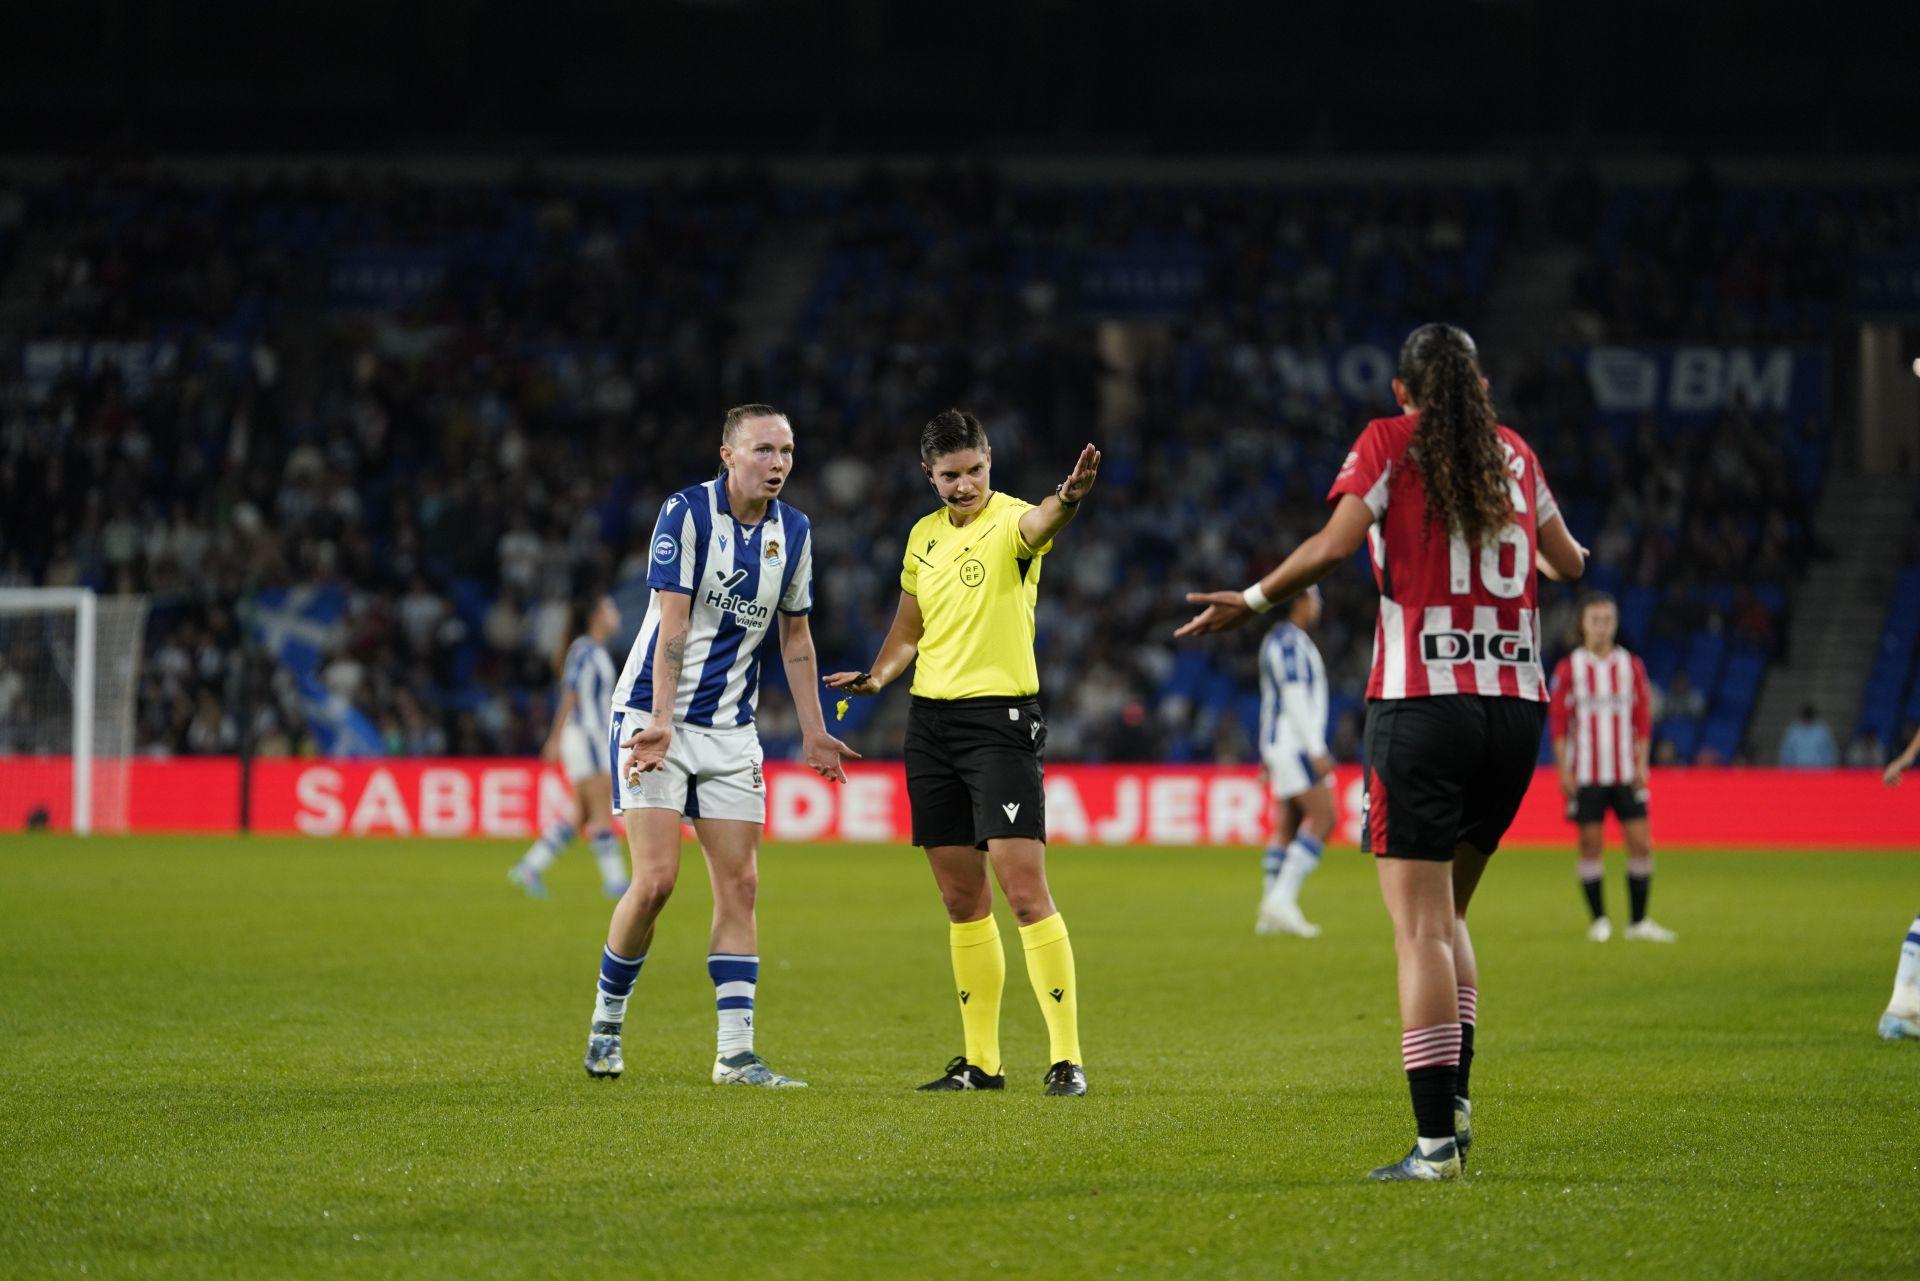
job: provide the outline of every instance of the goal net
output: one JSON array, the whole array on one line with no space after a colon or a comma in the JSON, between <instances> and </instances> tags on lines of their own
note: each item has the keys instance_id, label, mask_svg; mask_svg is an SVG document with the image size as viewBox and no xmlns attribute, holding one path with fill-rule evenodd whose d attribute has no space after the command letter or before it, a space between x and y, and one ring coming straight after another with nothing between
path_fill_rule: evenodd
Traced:
<instances>
[{"instance_id":1,"label":"goal net","mask_svg":"<svg viewBox=\"0 0 1920 1281\"><path fill-rule=\"evenodd\" d=\"M78 588L0 588L0 832L45 827L79 832L128 830L129 764L135 752L136 704L147 604L142 596L103 596Z\"/></svg>"}]
</instances>

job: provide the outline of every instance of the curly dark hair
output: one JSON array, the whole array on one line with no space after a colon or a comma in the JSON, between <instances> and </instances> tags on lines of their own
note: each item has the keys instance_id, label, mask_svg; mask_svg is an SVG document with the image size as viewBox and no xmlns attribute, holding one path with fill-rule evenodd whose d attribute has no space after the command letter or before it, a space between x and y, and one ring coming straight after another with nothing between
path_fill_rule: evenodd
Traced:
<instances>
[{"instance_id":1,"label":"curly dark hair","mask_svg":"<svg viewBox=\"0 0 1920 1281\"><path fill-rule=\"evenodd\" d=\"M1465 331L1450 325L1431 323L1417 328L1402 345L1398 373L1420 414L1411 461L1424 486L1433 522L1477 547L1491 543L1511 520L1513 509L1504 451L1496 429L1496 413L1484 386L1474 341Z\"/></svg>"}]
</instances>

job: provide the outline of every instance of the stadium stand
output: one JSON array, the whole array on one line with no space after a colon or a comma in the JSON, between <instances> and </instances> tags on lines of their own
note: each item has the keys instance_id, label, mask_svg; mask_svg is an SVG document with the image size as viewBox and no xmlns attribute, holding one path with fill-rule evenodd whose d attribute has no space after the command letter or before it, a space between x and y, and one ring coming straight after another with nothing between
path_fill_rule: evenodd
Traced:
<instances>
[{"instance_id":1,"label":"stadium stand","mask_svg":"<svg viewBox=\"0 0 1920 1281\"><path fill-rule=\"evenodd\" d=\"M1128 185L1023 187L977 167L869 173L845 187L782 188L756 170L614 188L523 181L470 187L326 177L210 184L79 176L0 199L0 258L36 318L5 383L0 444L0 578L148 592L154 601L139 727L147 751L517 753L538 750L567 595L612 583L635 623L653 511L667 492L710 475L719 408L754 398L789 407L800 433L794 501L815 512L822 658L856 664L872 651L894 608L900 529L929 501L913 457L913 427L934 409L963 402L988 423L1001 485L1017 493L1048 489L1084 439L1107 449L1101 495L1049 571L1040 632L1054 753L1062 759L1248 759L1255 708L1250 654L1174 648L1169 637L1180 590L1244 579L1317 519L1324 486L1365 417L1385 409L1383 366L1410 325L1437 314L1475 325L1517 218L1510 190L1465 184L1391 196L1368 188ZM1591 583L1620 596L1623 632L1668 698L1657 736L1662 760L1740 761L1758 689L1784 635L1793 582L1819 553L1808 516L1827 464L1824 406L1627 412L1596 402L1577 350L1520 363L1496 389L1507 417L1533 440L1570 520L1595 550ZM1911 234L1913 203L1895 193L1724 187L1699 174L1675 189L1610 191L1560 230L1590 247L1578 297L1595 339L1824 339L1832 327L1844 252ZM748 245L767 226L825 220L828 246L787 341L750 352L736 326ZM1330 580L1326 632L1338 755L1356 752L1372 590L1358 573ZM290 598L316 610L336 641L309 681L245 639ZM1919 619L1894 611L1875 688L1905 694ZM769 751L795 738L784 698L763 705ZM351 724L315 725L316 690L357 711ZM1566 645L1572 597L1550 594L1548 631ZM855 717L902 715L863 703Z\"/></svg>"}]
</instances>

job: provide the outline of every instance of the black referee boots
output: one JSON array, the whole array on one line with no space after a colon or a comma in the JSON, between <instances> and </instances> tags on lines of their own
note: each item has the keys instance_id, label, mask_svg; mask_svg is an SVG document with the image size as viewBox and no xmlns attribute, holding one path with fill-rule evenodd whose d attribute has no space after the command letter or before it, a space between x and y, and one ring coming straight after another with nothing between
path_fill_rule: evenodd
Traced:
<instances>
[{"instance_id":1,"label":"black referee boots","mask_svg":"<svg viewBox=\"0 0 1920 1281\"><path fill-rule=\"evenodd\" d=\"M947 1064L942 1076L916 1088L920 1091L947 1091L1002 1090L1005 1086L1005 1075L989 1075L981 1068L968 1062L964 1056L957 1056Z\"/></svg>"},{"instance_id":2,"label":"black referee boots","mask_svg":"<svg viewBox=\"0 0 1920 1281\"><path fill-rule=\"evenodd\" d=\"M1081 1066L1070 1061L1063 1060L1052 1065L1046 1074L1044 1094L1051 1096L1084 1096L1088 1090L1086 1074Z\"/></svg>"}]
</instances>

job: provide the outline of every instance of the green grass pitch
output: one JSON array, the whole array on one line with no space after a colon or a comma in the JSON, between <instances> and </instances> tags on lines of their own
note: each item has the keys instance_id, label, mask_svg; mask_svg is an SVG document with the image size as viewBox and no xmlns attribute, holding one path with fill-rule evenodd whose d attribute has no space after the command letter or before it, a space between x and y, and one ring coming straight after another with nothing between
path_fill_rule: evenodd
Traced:
<instances>
[{"instance_id":1,"label":"green grass pitch","mask_svg":"<svg viewBox=\"0 0 1920 1281\"><path fill-rule=\"evenodd\" d=\"M1655 914L1682 933L1679 945L1588 944L1568 852L1508 851L1496 860L1475 913L1484 980L1474 1159L1462 1186L1371 1186L1360 1175L1409 1143L1387 924L1366 861L1334 850L1304 897L1327 933L1315 942L1252 936L1257 853L1057 849L1052 874L1076 944L1091 1097L1043 1099L1044 1036L1011 927L1005 1036L1011 1085L1005 1095L914 1095L959 1046L939 901L916 851L873 847L770 847L763 856L759 1048L814 1088L779 1094L712 1087L705 872L692 852L630 1012L626 1077L590 1083L579 1067L606 907L578 847L555 870L550 902L521 899L502 876L517 847L473 842L0 838L0 1277L1037 1276L1920 1276L1920 1045L1874 1039L1902 930L1920 896L1920 860L1890 856L1672 853L1662 857ZM1623 898L1616 853L1608 891Z\"/></svg>"}]
</instances>

